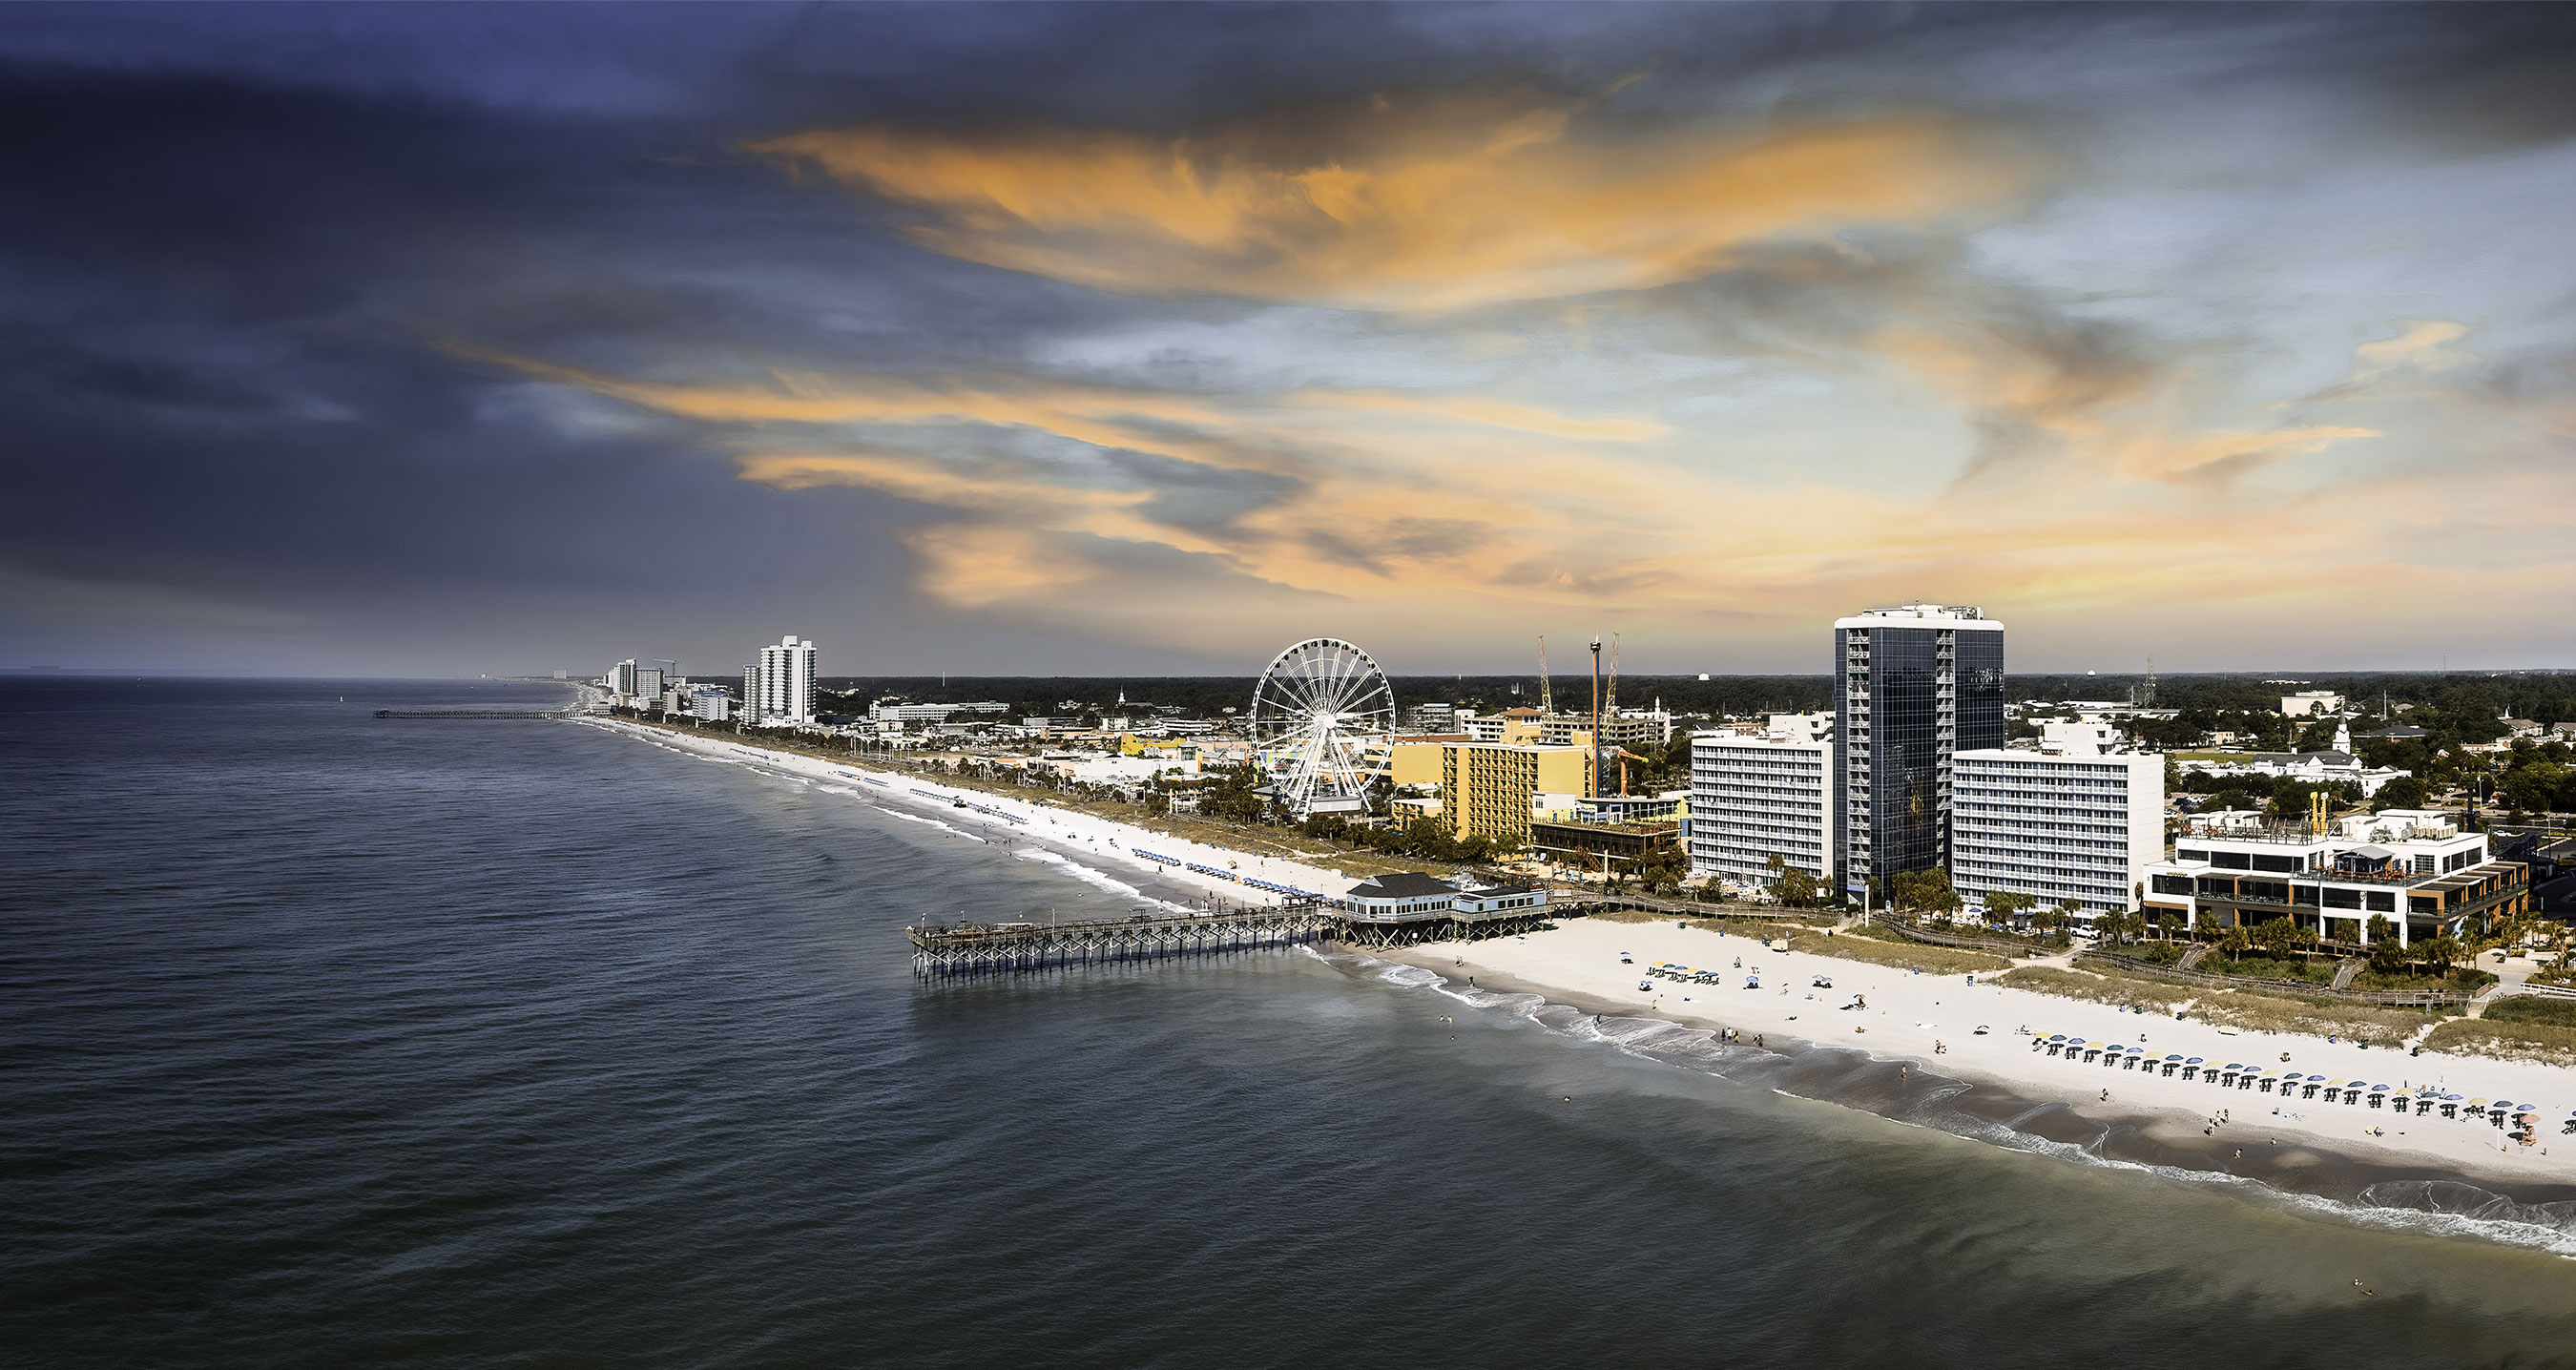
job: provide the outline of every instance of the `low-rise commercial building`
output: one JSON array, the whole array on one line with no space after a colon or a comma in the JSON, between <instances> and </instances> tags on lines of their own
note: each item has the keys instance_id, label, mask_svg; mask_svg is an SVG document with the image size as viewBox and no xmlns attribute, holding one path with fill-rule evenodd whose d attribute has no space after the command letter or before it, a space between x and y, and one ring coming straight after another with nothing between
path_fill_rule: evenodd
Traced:
<instances>
[{"instance_id":1,"label":"low-rise commercial building","mask_svg":"<svg viewBox=\"0 0 2576 1370\"><path fill-rule=\"evenodd\" d=\"M2402 945L2436 934L2479 930L2530 907L2529 868L2519 861L2491 860L2485 834L2460 831L2437 812L2405 810L2341 820L2330 832L2316 833L2304 822L2191 836L2178 841L2171 858L2149 864L2147 913L2178 913L2191 928L2250 926L2286 916L2331 941L2368 946L2370 918L2384 917Z\"/></svg>"},{"instance_id":2,"label":"low-rise commercial building","mask_svg":"<svg viewBox=\"0 0 2576 1370\"><path fill-rule=\"evenodd\" d=\"M1525 918L1544 913L1550 896L1544 887L1511 885L1466 887L1419 873L1399 872L1377 876L1350 887L1343 900L1354 921L1376 925L1382 930L1413 924L1443 923Z\"/></svg>"},{"instance_id":3,"label":"low-rise commercial building","mask_svg":"<svg viewBox=\"0 0 2576 1370\"><path fill-rule=\"evenodd\" d=\"M1529 845L1550 856L1588 866L1600 858L1632 863L1646 861L1679 846L1679 827L1667 824L1532 821L1528 837Z\"/></svg>"}]
</instances>

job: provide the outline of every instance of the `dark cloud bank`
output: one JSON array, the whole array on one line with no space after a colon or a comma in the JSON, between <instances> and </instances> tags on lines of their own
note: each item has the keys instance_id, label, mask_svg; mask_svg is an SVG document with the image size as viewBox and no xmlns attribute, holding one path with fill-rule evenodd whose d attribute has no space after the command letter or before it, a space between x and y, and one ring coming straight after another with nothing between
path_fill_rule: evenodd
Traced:
<instances>
[{"instance_id":1,"label":"dark cloud bank","mask_svg":"<svg viewBox=\"0 0 2576 1370\"><path fill-rule=\"evenodd\" d=\"M1829 9L1813 7L191 6L16 7L0 42L0 392L10 498L0 502L0 661L364 673L595 668L613 652L726 665L758 638L792 630L823 638L842 669L876 672L1196 669L1208 661L1023 627L960 623L915 607L891 533L906 510L865 490L781 491L739 480L695 426L542 385L477 357L511 352L636 376L789 366L935 373L1017 365L1034 342L1139 319L1238 314L1226 300L1143 303L964 264L906 247L864 202L741 153L758 138L864 120L949 127L1032 119L1159 131L1389 87L1508 81L1578 92L1651 67L1661 90L1757 121L1773 112L1952 103L2024 120L2073 107L2063 82L1982 79L2036 53L2107 71L2181 51L2189 69L2135 74L2116 99L2177 98L2286 80L2366 87L2392 120L2470 148L2556 140L2576 125L2568 9ZM2150 343L2032 313L2016 323L2076 389L2123 385ZM1835 305L1753 274L1696 288L1735 319L1783 308L1830 321ZM1990 465L2022 455L2017 416L1987 418ZM1175 477L1164 501L1183 512L1224 498Z\"/></svg>"}]
</instances>

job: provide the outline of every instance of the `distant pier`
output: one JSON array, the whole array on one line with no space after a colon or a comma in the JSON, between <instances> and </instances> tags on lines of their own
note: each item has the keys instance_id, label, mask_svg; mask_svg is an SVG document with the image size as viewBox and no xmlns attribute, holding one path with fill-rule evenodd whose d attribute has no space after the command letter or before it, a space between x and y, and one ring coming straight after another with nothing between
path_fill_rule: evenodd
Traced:
<instances>
[{"instance_id":1,"label":"distant pier","mask_svg":"<svg viewBox=\"0 0 2576 1370\"><path fill-rule=\"evenodd\" d=\"M381 719L556 719L572 716L571 711L505 710L402 710L380 709L374 711L374 717Z\"/></svg>"},{"instance_id":2,"label":"distant pier","mask_svg":"<svg viewBox=\"0 0 2576 1370\"><path fill-rule=\"evenodd\" d=\"M1514 935L1549 927L1549 915L1581 914L1582 908L1535 909L1498 915L1454 915L1398 921L1370 919L1323 900L1292 900L1276 906L1207 913L1058 922L962 923L908 927L916 973L926 978L1058 969L1095 964L1228 954L1270 947L1330 941L1366 948Z\"/></svg>"}]
</instances>

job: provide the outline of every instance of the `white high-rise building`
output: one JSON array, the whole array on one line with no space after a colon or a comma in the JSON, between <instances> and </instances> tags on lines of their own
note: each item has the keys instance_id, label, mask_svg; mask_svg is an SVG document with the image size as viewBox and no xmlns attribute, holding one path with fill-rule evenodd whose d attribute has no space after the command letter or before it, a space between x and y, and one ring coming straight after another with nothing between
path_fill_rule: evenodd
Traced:
<instances>
[{"instance_id":1,"label":"white high-rise building","mask_svg":"<svg viewBox=\"0 0 2576 1370\"><path fill-rule=\"evenodd\" d=\"M1693 737L1690 800L1690 858L1694 875L1715 875L1740 885L1763 885L1772 879L1768 861L1776 853L1787 867L1831 881L1838 849L1837 824L1841 807L1833 797L1834 764L1831 714L1773 715L1763 737L1704 732Z\"/></svg>"},{"instance_id":2,"label":"white high-rise building","mask_svg":"<svg viewBox=\"0 0 2576 1370\"><path fill-rule=\"evenodd\" d=\"M658 667L639 667L632 670L632 688L625 692L644 699L657 699L663 694L665 687L664 672Z\"/></svg>"},{"instance_id":3,"label":"white high-rise building","mask_svg":"<svg viewBox=\"0 0 2576 1370\"><path fill-rule=\"evenodd\" d=\"M603 679L602 684L611 693L623 696L631 696L637 692L638 669L635 659L629 659L616 664Z\"/></svg>"},{"instance_id":4,"label":"white high-rise building","mask_svg":"<svg viewBox=\"0 0 2576 1370\"><path fill-rule=\"evenodd\" d=\"M1973 904L1997 890L2031 894L2045 907L2075 897L2089 916L2135 909L2150 865L2163 859L2164 757L2116 751L2117 733L2100 725L2053 723L2046 726L2040 750L1966 749L1954 754L1951 786L1953 887Z\"/></svg>"},{"instance_id":5,"label":"white high-rise building","mask_svg":"<svg viewBox=\"0 0 2576 1370\"><path fill-rule=\"evenodd\" d=\"M817 645L789 634L778 646L763 646L759 665L745 683L757 692L750 697L750 712L761 721L798 724L813 723L813 691Z\"/></svg>"}]
</instances>

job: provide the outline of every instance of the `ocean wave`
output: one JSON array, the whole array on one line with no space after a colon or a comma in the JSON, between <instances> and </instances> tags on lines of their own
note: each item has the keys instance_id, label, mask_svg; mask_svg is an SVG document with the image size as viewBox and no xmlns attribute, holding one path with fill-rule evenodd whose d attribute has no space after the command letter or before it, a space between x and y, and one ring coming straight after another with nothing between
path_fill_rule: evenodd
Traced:
<instances>
[{"instance_id":1,"label":"ocean wave","mask_svg":"<svg viewBox=\"0 0 2576 1370\"><path fill-rule=\"evenodd\" d=\"M1184 912L1188 911L1188 906L1147 895L1140 889L1053 851L1042 849L1031 849L1021 854L1031 859L1061 867L1078 879L1129 900Z\"/></svg>"},{"instance_id":2,"label":"ocean wave","mask_svg":"<svg viewBox=\"0 0 2576 1370\"><path fill-rule=\"evenodd\" d=\"M982 842L986 839L938 819L912 813L893 807L884 807L882 811L896 818L933 827L967 839Z\"/></svg>"},{"instance_id":3,"label":"ocean wave","mask_svg":"<svg viewBox=\"0 0 2576 1370\"><path fill-rule=\"evenodd\" d=\"M2052 1140L2018 1127L2044 1114L2065 1115L2064 1105L2043 1102L1999 1123L1942 1106L1972 1088L1967 1081L1927 1074L1916 1068L1899 1112L1867 1107L1850 1100L1773 1084L1774 1093L1868 1113L1899 1125L1925 1128L1973 1142L2090 1167L2151 1175L2167 1181L2230 1192L2246 1200L2306 1215L2385 1229L2483 1241L2576 1258L2576 1201L2527 1204L2461 1180L2412 1179L2376 1182L2347 1199L2286 1189L2255 1177L2106 1156L2107 1126L2086 1142ZM1770 1050L1721 1042L1714 1031L1649 1017L1586 1013L1533 994L1480 990L1427 970L1346 951L1316 955L1385 984L1430 990L1460 1002L1528 1021L1556 1035L1600 1043L1627 1054L1728 1079L1737 1079L1748 1059L1777 1063L1842 1055L1882 1076L1890 1063L1863 1052L1786 1040Z\"/></svg>"}]
</instances>

